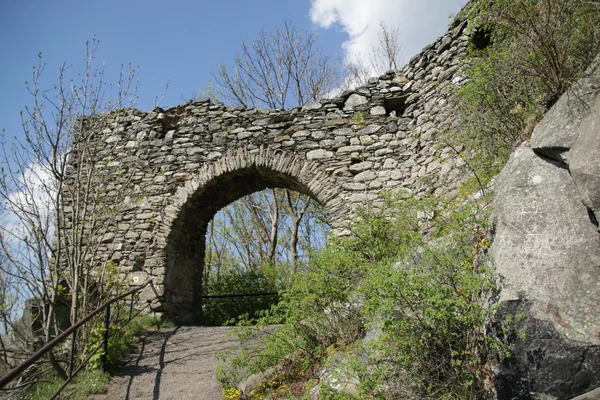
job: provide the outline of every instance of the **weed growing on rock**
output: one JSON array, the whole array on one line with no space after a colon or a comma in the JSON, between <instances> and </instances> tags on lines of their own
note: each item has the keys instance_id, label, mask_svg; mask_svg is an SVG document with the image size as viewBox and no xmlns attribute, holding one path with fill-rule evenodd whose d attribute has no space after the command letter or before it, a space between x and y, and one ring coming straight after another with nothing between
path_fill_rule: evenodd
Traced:
<instances>
[{"instance_id":1,"label":"weed growing on rock","mask_svg":"<svg viewBox=\"0 0 600 400\"><path fill-rule=\"evenodd\" d=\"M361 128L365 125L365 121L363 113L359 112L356 112L354 116L354 123L356 124L357 128Z\"/></svg>"}]
</instances>

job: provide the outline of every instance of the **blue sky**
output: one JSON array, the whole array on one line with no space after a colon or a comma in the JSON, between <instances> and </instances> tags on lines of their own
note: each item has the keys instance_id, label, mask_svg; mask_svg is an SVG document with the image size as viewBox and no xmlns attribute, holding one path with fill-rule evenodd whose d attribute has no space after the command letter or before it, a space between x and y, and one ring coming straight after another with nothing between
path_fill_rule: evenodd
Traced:
<instances>
[{"instance_id":1,"label":"blue sky","mask_svg":"<svg viewBox=\"0 0 600 400\"><path fill-rule=\"evenodd\" d=\"M449 14L457 12L467 0L269 0L187 1L169 2L149 0L94 1L80 0L0 0L0 122L0 129L5 128L8 138L21 133L19 111L31 101L23 82L31 79L32 67L37 61L37 54L41 52L47 64L44 83L48 85L55 83L59 66L65 62L71 66L70 73L74 75L82 70L86 41L95 36L100 42L96 57L97 65L105 65L107 81L115 81L121 63L139 65L138 76L140 84L138 108L148 110L154 106L155 98L162 96L166 83L170 81L169 88L161 106L166 107L178 104L212 80L211 71L221 63L230 63L243 41L255 37L261 28L272 30L286 19L298 26L315 31L320 37L322 46L327 53L353 59L376 39L376 30L381 19L400 28L403 59L407 61L424 46L445 32Z\"/></svg>"}]
</instances>

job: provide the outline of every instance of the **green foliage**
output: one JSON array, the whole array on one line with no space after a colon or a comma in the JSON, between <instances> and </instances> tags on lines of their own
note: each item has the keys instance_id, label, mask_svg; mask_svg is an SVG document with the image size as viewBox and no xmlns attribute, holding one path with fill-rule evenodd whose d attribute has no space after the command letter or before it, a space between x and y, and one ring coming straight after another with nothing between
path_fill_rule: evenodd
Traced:
<instances>
[{"instance_id":1,"label":"green foliage","mask_svg":"<svg viewBox=\"0 0 600 400\"><path fill-rule=\"evenodd\" d=\"M257 329L249 326L255 322L261 325L284 324L263 338L259 346L249 346L236 355L227 354L219 378L225 387L235 386L241 375L255 373L274 366L288 379L281 384L292 385L298 376L315 376L329 355L352 348L358 359L350 362L350 371L361 383L360 389L365 396L388 398L412 391L422 398L481 398L486 396L484 385L489 375L489 357L507 351L498 341L486 337L484 327L491 321L492 311L484 305L494 288L490 272L482 260L487 248L486 211L474 206L464 206L458 211L445 211L444 205L430 200L401 200L389 197L383 210L376 213L363 212L350 237L332 239L330 244L312 259L307 272L299 274L290 289L282 295L281 302L270 309L258 321L244 321L238 332L240 340L247 341Z\"/></svg>"},{"instance_id":2,"label":"green foliage","mask_svg":"<svg viewBox=\"0 0 600 400\"><path fill-rule=\"evenodd\" d=\"M206 247L203 277L203 296L235 295L263 293L276 293L281 290L286 290L293 279L296 271L305 269L307 260L314 249L324 246L327 228L323 209L306 195L283 189L271 189L245 196L219 211L208 226L206 240ZM278 299L277 295L228 298L213 298L205 299L203 308L204 324L215 325L222 325L243 315L253 319L257 317L259 311L270 308Z\"/></svg>"},{"instance_id":3,"label":"green foliage","mask_svg":"<svg viewBox=\"0 0 600 400\"><path fill-rule=\"evenodd\" d=\"M89 395L105 393L108 380L108 376L97 369L93 370L81 371L63 391L59 397L60 399L85 400ZM33 390L19 398L23 400L48 400L56 391L62 385L63 381L57 378L53 378L48 381L42 382L34 386Z\"/></svg>"},{"instance_id":4,"label":"green foliage","mask_svg":"<svg viewBox=\"0 0 600 400\"><path fill-rule=\"evenodd\" d=\"M330 385L321 385L319 389L319 399L326 400L349 400L356 399L356 397L346 393L341 392L338 390L333 389Z\"/></svg>"},{"instance_id":5,"label":"green foliage","mask_svg":"<svg viewBox=\"0 0 600 400\"><path fill-rule=\"evenodd\" d=\"M130 353L136 347L139 342L139 338L143 336L148 329L156 329L173 327L173 322L148 315L140 315L135 317L127 324L123 325L127 319L125 315L112 321L110 328L110 336L108 341L107 364L109 368L117 366L122 359ZM98 346L102 343L104 331L103 323L99 323L90 331L86 349L81 358L84 358ZM91 357L87 367L88 370L99 369L103 352L101 348Z\"/></svg>"},{"instance_id":6,"label":"green foliage","mask_svg":"<svg viewBox=\"0 0 600 400\"><path fill-rule=\"evenodd\" d=\"M471 6L479 11L473 19L491 32L491 38L495 48L500 49L513 48L514 52L509 59L515 60L520 65L522 74L542 86L546 101L552 103L581 75L597 54L600 43L600 2L585 0L475 0Z\"/></svg>"},{"instance_id":7,"label":"green foliage","mask_svg":"<svg viewBox=\"0 0 600 400\"><path fill-rule=\"evenodd\" d=\"M235 269L226 269L219 275L208 276L210 280L206 286L210 291L204 294L208 296L223 295L233 295L267 293L277 293L283 269L267 261L260 270L252 271L242 271ZM241 316L246 316L250 318L256 318L261 310L268 309L278 301L278 295L268 295L270 296L215 298L205 299L203 303L203 324L219 326L234 322Z\"/></svg>"},{"instance_id":8,"label":"green foliage","mask_svg":"<svg viewBox=\"0 0 600 400\"><path fill-rule=\"evenodd\" d=\"M363 284L365 299L364 313L372 317L370 327L381 330L380 336L368 345L369 355L376 361L384 353L386 370L381 379L392 371L408 375L411 389L434 398L445 398L458 395L462 398L481 398L484 393L484 379L488 373L485 366L488 360L488 341L482 328L491 317L490 310L483 306L480 299L488 297L494 287L486 265L479 265L478 254L489 246L484 225L475 220L476 210L467 208L459 212L452 212L445 218L436 218L428 240L424 241L422 236L413 238L413 242L403 242L408 250L398 262L382 264L379 268L373 269ZM369 390L377 389L367 385ZM373 384L373 373L370 379Z\"/></svg>"},{"instance_id":9,"label":"green foliage","mask_svg":"<svg viewBox=\"0 0 600 400\"><path fill-rule=\"evenodd\" d=\"M311 373L323 357L328 347L337 342L352 342L362 335L362 329L358 307L347 305L353 289L365 273L362 263L363 255L359 250L343 251L341 246L345 245L345 240L333 239L331 244L316 255L311 261L308 271L298 273L294 282L289 289L280 295L280 302L267 311L263 312L261 317L255 320L241 320L238 335L241 342L248 342L252 337L256 329L253 325L263 325L284 324L264 337L258 346L249 346L236 355L225 355L227 362L220 370L218 378L225 387L234 386L239 378L241 370L245 369L247 374L257 373L277 364L283 364L287 376L296 376L302 373Z\"/></svg>"},{"instance_id":10,"label":"green foliage","mask_svg":"<svg viewBox=\"0 0 600 400\"><path fill-rule=\"evenodd\" d=\"M360 112L356 112L354 116L354 122L359 128L364 126L365 124L364 114Z\"/></svg>"},{"instance_id":11,"label":"green foliage","mask_svg":"<svg viewBox=\"0 0 600 400\"><path fill-rule=\"evenodd\" d=\"M463 62L467 82L458 93L461 119L462 135L454 135L448 140L456 145L462 144L466 146L463 153L472 170L484 184L501 169L514 147L529 138L533 129L547 110L572 83L580 76L596 55L600 46L600 5L599 1L575 0L475 0L469 5L466 13L469 18L472 37L485 40L474 39L469 52Z\"/></svg>"}]
</instances>

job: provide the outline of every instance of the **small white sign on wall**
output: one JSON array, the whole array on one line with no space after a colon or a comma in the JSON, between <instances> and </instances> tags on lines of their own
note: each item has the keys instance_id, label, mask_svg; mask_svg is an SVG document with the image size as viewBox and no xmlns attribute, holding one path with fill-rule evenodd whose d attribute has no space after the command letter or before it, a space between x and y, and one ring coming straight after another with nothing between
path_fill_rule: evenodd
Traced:
<instances>
[{"instance_id":1,"label":"small white sign on wall","mask_svg":"<svg viewBox=\"0 0 600 400\"><path fill-rule=\"evenodd\" d=\"M149 277L147 273L142 271L135 271L137 272L133 272L128 275L128 281L130 285L140 285L148 279Z\"/></svg>"}]
</instances>

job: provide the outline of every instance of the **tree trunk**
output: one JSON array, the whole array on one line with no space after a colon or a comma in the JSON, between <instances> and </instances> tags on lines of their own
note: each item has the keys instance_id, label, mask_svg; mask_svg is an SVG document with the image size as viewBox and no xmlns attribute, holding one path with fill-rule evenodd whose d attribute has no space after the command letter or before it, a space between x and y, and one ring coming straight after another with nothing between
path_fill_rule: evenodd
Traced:
<instances>
[{"instance_id":1,"label":"tree trunk","mask_svg":"<svg viewBox=\"0 0 600 400\"><path fill-rule=\"evenodd\" d=\"M300 223L309 205L311 200L307 199L306 203L303 205L302 209L298 212L298 204L300 200L300 196L298 196L295 206L293 203L291 198L290 191L286 189L285 192L286 203L290 217L292 221L291 228L291 236L289 248L290 252L292 273L295 273L297 269L297 261L298 257L297 248L298 238L298 234Z\"/></svg>"},{"instance_id":2,"label":"tree trunk","mask_svg":"<svg viewBox=\"0 0 600 400\"><path fill-rule=\"evenodd\" d=\"M273 199L273 207L269 207L271 225L270 236L270 245L269 250L268 259L274 263L275 263L276 259L276 254L278 239L279 210L276 192L273 188L271 191Z\"/></svg>"}]
</instances>

